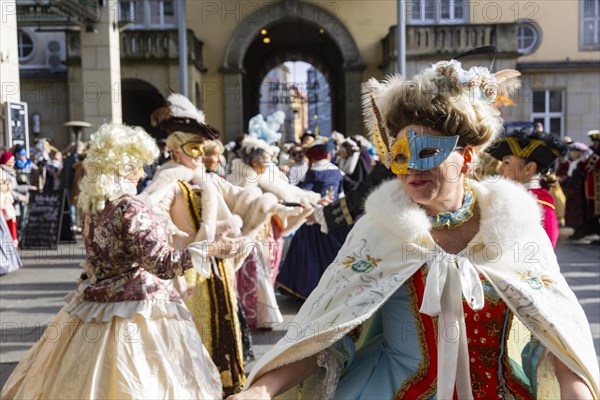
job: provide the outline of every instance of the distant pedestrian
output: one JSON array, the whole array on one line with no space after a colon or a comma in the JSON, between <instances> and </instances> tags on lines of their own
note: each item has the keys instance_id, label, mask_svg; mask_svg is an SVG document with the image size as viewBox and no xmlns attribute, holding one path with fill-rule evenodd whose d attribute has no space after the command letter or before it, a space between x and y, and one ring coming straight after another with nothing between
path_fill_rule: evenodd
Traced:
<instances>
[{"instance_id":1,"label":"distant pedestrian","mask_svg":"<svg viewBox=\"0 0 600 400\"><path fill-rule=\"evenodd\" d=\"M549 175L549 169L557 159L567 151L566 146L555 136L548 133L532 131L529 127L518 131L513 131L510 135L502 136L486 151L494 157L502 162L499 171L500 175L524 185L536 198L543 212L542 217L542 224L553 246L556 247L559 235L559 227L554 200L549 191L552 185L556 183L556 175Z\"/></svg>"},{"instance_id":2,"label":"distant pedestrian","mask_svg":"<svg viewBox=\"0 0 600 400\"><path fill-rule=\"evenodd\" d=\"M11 152L4 152L0 157L0 208L7 227L15 246L18 246L16 210L14 206L15 200L12 193L13 185L11 181L11 177L9 171L14 166L15 158Z\"/></svg>"},{"instance_id":3,"label":"distant pedestrian","mask_svg":"<svg viewBox=\"0 0 600 400\"><path fill-rule=\"evenodd\" d=\"M0 264L0 276L7 274L16 270L22 268L22 262L17 247L12 240L12 233L8 225L3 213L0 213L0 256L2 260Z\"/></svg>"}]
</instances>

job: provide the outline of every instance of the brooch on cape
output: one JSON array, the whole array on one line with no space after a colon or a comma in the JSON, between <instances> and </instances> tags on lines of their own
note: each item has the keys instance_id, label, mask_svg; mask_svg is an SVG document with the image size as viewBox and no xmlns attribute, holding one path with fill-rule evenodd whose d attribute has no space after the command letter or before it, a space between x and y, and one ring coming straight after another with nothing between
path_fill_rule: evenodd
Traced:
<instances>
[{"instance_id":1,"label":"brooch on cape","mask_svg":"<svg viewBox=\"0 0 600 400\"><path fill-rule=\"evenodd\" d=\"M341 261L341 263L344 267L349 268L353 271L357 273L367 273L371 271L378 266L378 264L383 260L380 258L375 258L368 254L367 241L362 238L363 244L360 248L356 250L351 254L344 257Z\"/></svg>"}]
</instances>

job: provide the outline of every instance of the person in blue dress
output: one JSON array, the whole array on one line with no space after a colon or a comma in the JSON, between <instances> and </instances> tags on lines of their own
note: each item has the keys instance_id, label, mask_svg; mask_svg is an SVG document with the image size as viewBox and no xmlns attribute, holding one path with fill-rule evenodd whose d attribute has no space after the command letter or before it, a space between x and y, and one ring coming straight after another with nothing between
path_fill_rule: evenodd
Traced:
<instances>
[{"instance_id":1,"label":"person in blue dress","mask_svg":"<svg viewBox=\"0 0 600 400\"><path fill-rule=\"evenodd\" d=\"M317 224L304 224L293 236L289 249L281 266L276 282L279 288L285 292L301 299L306 299L317 285L325 269L332 262L343 243L349 229L343 229L327 234L321 232L321 227ZM336 202L343 193L343 176L338 167L331 163L326 141L315 141L306 151L306 155L309 160L309 169L304 178L298 185L302 189L311 190Z\"/></svg>"},{"instance_id":2,"label":"person in blue dress","mask_svg":"<svg viewBox=\"0 0 600 400\"><path fill-rule=\"evenodd\" d=\"M308 399L536 399L599 399L599 369L591 330L582 306L562 275L550 241L540 222L540 208L524 187L500 177L479 182L469 178L477 153L489 145L503 129L499 111L493 107L499 84L519 72L506 70L493 74L481 66L465 71L458 61L442 61L420 72L409 82L398 76L381 83L371 79L364 87L363 110L381 161L398 177L380 185L367 199L364 215L355 224L339 252L297 314L284 337L254 366L243 390L228 400L267 400L301 386L301 397Z\"/></svg>"}]
</instances>

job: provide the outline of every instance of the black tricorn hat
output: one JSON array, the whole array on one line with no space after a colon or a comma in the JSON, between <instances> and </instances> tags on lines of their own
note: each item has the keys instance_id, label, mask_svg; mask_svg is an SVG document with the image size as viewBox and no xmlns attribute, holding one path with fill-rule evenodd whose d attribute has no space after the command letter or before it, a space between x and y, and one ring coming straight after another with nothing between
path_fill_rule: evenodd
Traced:
<instances>
[{"instance_id":1,"label":"black tricorn hat","mask_svg":"<svg viewBox=\"0 0 600 400\"><path fill-rule=\"evenodd\" d=\"M156 110L152 113L150 118L152 126L156 126L170 134L177 131L200 135L210 140L216 139L220 136L220 132L215 128L205 123L205 117L203 112L199 110L184 96L180 94L171 94L168 98L168 105L162 107Z\"/></svg>"},{"instance_id":2,"label":"black tricorn hat","mask_svg":"<svg viewBox=\"0 0 600 400\"><path fill-rule=\"evenodd\" d=\"M529 127L514 131L507 135L500 136L486 151L492 156L501 161L505 155L514 155L537 163L540 170L544 170L550 167L553 162L567 151L567 147L557 136L544 132L535 132Z\"/></svg>"}]
</instances>

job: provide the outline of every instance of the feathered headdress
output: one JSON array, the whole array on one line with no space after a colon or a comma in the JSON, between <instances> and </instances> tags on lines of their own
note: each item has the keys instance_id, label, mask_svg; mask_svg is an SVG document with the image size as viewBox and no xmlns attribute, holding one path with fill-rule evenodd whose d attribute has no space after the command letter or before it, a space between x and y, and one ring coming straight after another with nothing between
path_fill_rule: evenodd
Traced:
<instances>
[{"instance_id":1,"label":"feathered headdress","mask_svg":"<svg viewBox=\"0 0 600 400\"><path fill-rule=\"evenodd\" d=\"M195 107L188 98L180 94L171 94L168 98L168 105L162 107L154 111L150 117L152 126L159 127L170 134L176 131L201 135L206 138L211 140L216 139L220 136L220 132L216 129L205 123L205 116L203 112Z\"/></svg>"},{"instance_id":2,"label":"feathered headdress","mask_svg":"<svg viewBox=\"0 0 600 400\"><path fill-rule=\"evenodd\" d=\"M455 60L439 62L426 69L416 76L414 81L407 81L398 75L388 76L382 83L373 78L363 84L362 93L362 105L365 124L371 132L371 138L381 161L387 168L391 167L397 154L391 149L396 138L388 133L383 115L387 115L392 107L403 107L396 100L397 94L401 91L414 92L414 96L410 96L410 100L414 103L431 101L429 94L434 94L436 99L446 98L448 104L455 103L462 97L472 103L483 103L491 105L496 101L499 85L509 79L517 77L521 74L515 70L503 70L493 75L486 67L473 67L467 71L462 68L461 63Z\"/></svg>"}]
</instances>

